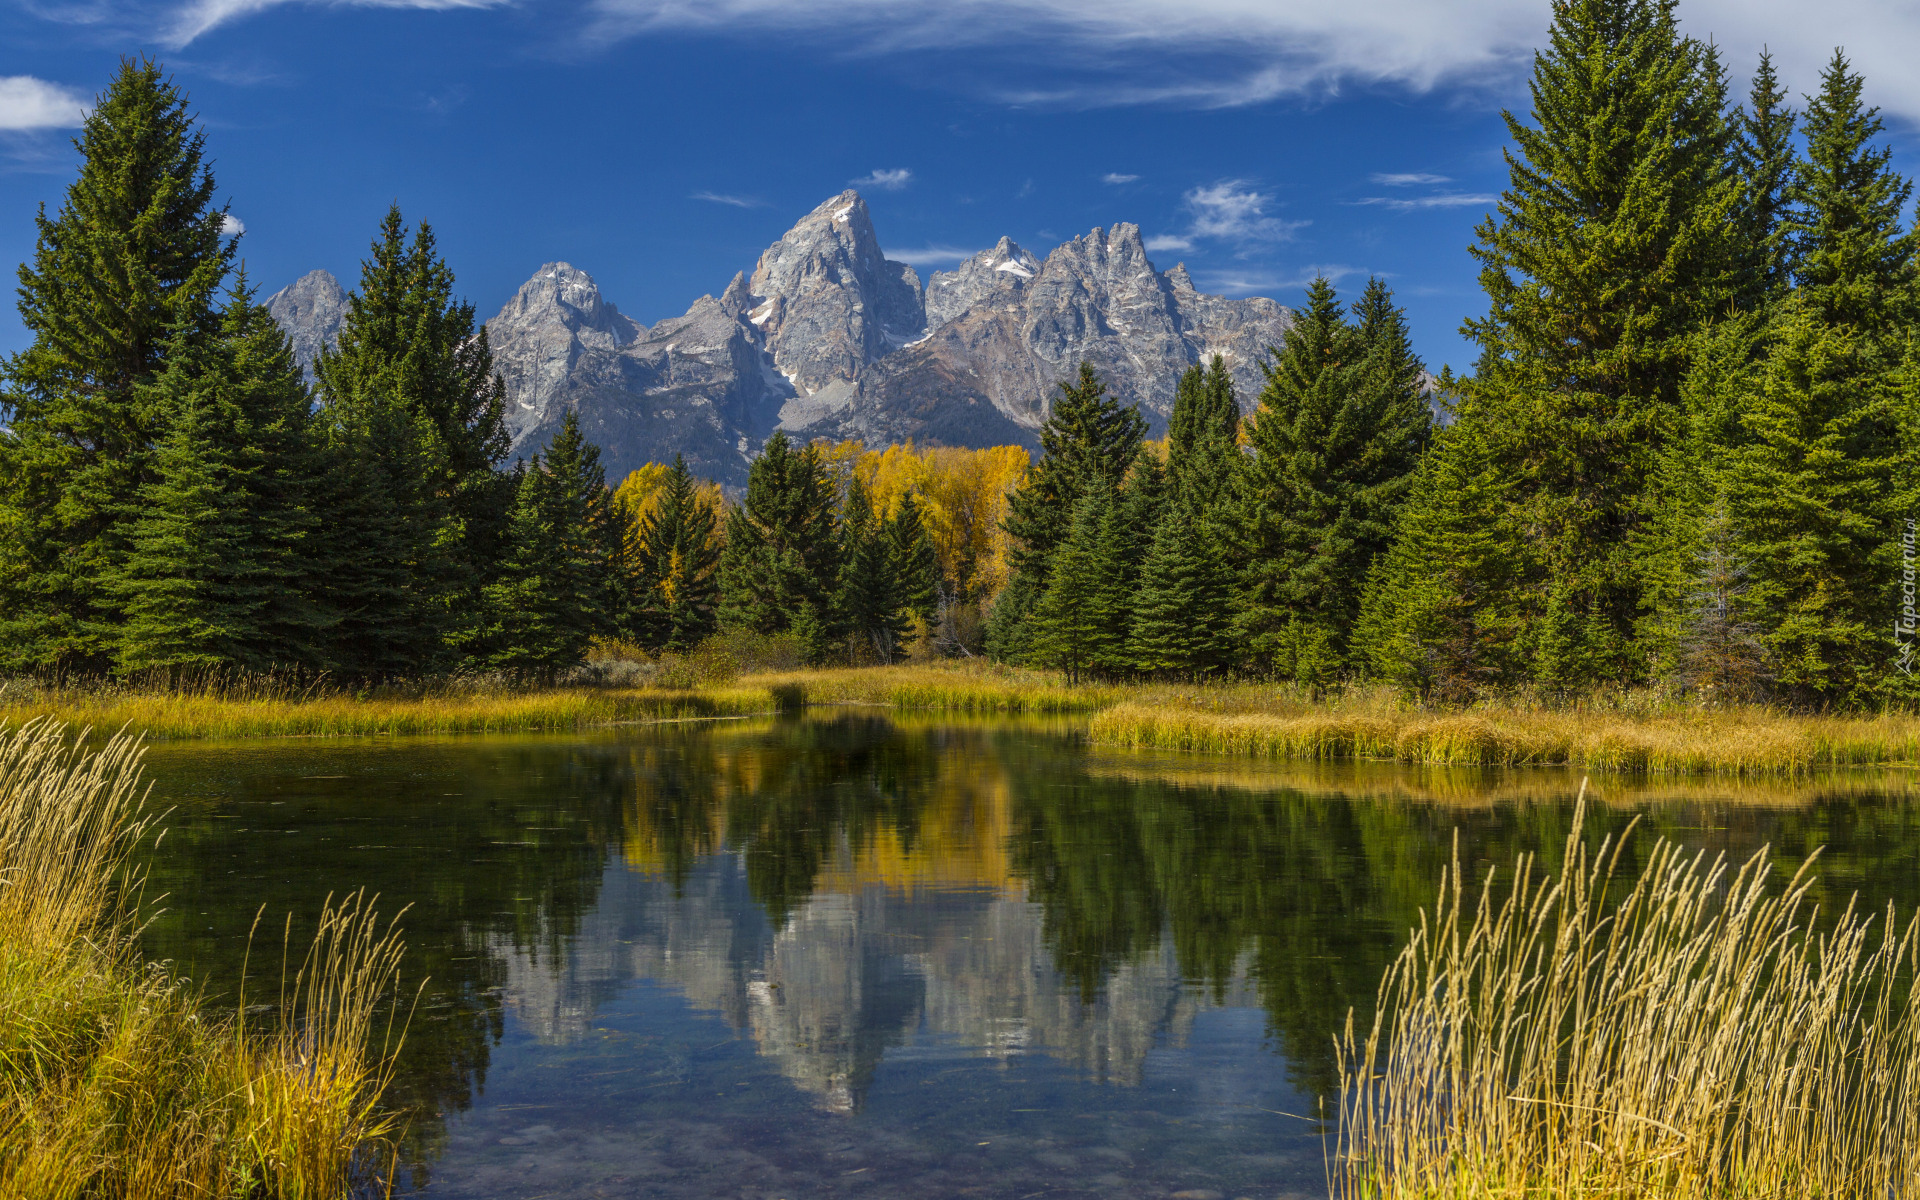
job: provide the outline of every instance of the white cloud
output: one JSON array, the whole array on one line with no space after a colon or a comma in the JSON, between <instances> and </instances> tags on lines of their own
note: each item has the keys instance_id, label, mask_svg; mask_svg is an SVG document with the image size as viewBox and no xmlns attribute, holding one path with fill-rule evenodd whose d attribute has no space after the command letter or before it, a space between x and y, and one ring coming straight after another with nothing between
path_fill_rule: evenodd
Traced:
<instances>
[{"instance_id":1,"label":"white cloud","mask_svg":"<svg viewBox=\"0 0 1920 1200\"><path fill-rule=\"evenodd\" d=\"M163 41L176 48L187 44L216 27L261 11L294 3L313 4L335 7L365 7L415 9L436 11L495 8L510 4L514 0L192 0L176 9L161 35Z\"/></svg>"},{"instance_id":2,"label":"white cloud","mask_svg":"<svg viewBox=\"0 0 1920 1200\"><path fill-rule=\"evenodd\" d=\"M901 190L912 180L912 171L906 168L888 169L875 168L869 175L849 180L849 186L877 188L884 190Z\"/></svg>"},{"instance_id":3,"label":"white cloud","mask_svg":"<svg viewBox=\"0 0 1920 1200\"><path fill-rule=\"evenodd\" d=\"M742 208L753 208L764 207L766 202L756 198L724 194L704 190L693 192L689 198Z\"/></svg>"},{"instance_id":4,"label":"white cloud","mask_svg":"<svg viewBox=\"0 0 1920 1200\"><path fill-rule=\"evenodd\" d=\"M1209 292L1230 295L1269 294L1307 288L1315 279L1323 277L1336 283L1343 278L1368 274L1365 268L1343 264L1308 264L1295 271L1262 274L1235 272L1201 274L1195 283Z\"/></svg>"},{"instance_id":5,"label":"white cloud","mask_svg":"<svg viewBox=\"0 0 1920 1200\"><path fill-rule=\"evenodd\" d=\"M1193 249L1194 243L1190 237L1163 234L1149 237L1144 242L1144 248L1150 252L1173 251L1187 251Z\"/></svg>"},{"instance_id":6,"label":"white cloud","mask_svg":"<svg viewBox=\"0 0 1920 1200\"><path fill-rule=\"evenodd\" d=\"M0 131L19 131L75 127L82 123L89 106L82 94L74 90L30 76L0 76Z\"/></svg>"},{"instance_id":7,"label":"white cloud","mask_svg":"<svg viewBox=\"0 0 1920 1200\"><path fill-rule=\"evenodd\" d=\"M955 57L938 78L1019 102L1079 105L1128 104L1230 106L1351 85L1391 85L1422 93L1437 88L1486 94L1503 103L1526 103L1522 82L1545 35L1551 7L1540 0L1374 0L1368 3L1325 4L1296 0L588 0L595 19L589 39L673 31L810 38L835 53L895 54L907 50L962 51L991 44L994 56ZM1687 0L1679 11L1687 33L1715 40L1741 84L1764 43L1776 49L1776 65L1795 94L1815 89L1819 67L1835 45L1845 45L1868 82L1868 100L1911 122L1920 116L1920 5L1879 0ZM1014 90L1040 60L1071 81L1052 91ZM1031 46L1029 58L1006 51Z\"/></svg>"},{"instance_id":8,"label":"white cloud","mask_svg":"<svg viewBox=\"0 0 1920 1200\"><path fill-rule=\"evenodd\" d=\"M1498 199L1497 195L1476 193L1440 193L1418 197L1368 197L1353 202L1358 205L1377 205L1400 211L1453 207L1487 207L1493 205Z\"/></svg>"},{"instance_id":9,"label":"white cloud","mask_svg":"<svg viewBox=\"0 0 1920 1200\"><path fill-rule=\"evenodd\" d=\"M1141 178L1138 174L1107 173L1102 178L1102 182L1111 185L1122 185L1134 182Z\"/></svg>"},{"instance_id":10,"label":"white cloud","mask_svg":"<svg viewBox=\"0 0 1920 1200\"><path fill-rule=\"evenodd\" d=\"M904 250L884 250L884 256L887 260L902 262L915 266L939 265L957 263L973 256L979 251L943 245L932 245L921 248Z\"/></svg>"},{"instance_id":11,"label":"white cloud","mask_svg":"<svg viewBox=\"0 0 1920 1200\"><path fill-rule=\"evenodd\" d=\"M1451 182L1450 177L1426 173L1375 173L1370 177L1372 182L1388 186L1402 186L1431 185Z\"/></svg>"},{"instance_id":12,"label":"white cloud","mask_svg":"<svg viewBox=\"0 0 1920 1200\"><path fill-rule=\"evenodd\" d=\"M1244 180L1225 180L1214 184L1190 190L1185 197L1186 206L1193 216L1191 236L1213 238L1245 243L1257 241L1274 242L1290 240L1296 231L1311 222L1305 221L1285 221L1266 215L1266 209L1272 202L1272 196L1254 191Z\"/></svg>"},{"instance_id":13,"label":"white cloud","mask_svg":"<svg viewBox=\"0 0 1920 1200\"><path fill-rule=\"evenodd\" d=\"M222 215L221 233L226 236L237 237L245 233L246 227L240 219L228 213Z\"/></svg>"}]
</instances>

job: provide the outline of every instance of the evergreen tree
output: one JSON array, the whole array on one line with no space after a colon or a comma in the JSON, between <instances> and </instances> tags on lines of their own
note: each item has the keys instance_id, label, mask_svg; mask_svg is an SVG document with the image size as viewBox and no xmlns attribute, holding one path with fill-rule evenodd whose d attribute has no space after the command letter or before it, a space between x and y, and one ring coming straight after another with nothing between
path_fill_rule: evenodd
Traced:
<instances>
[{"instance_id":1,"label":"evergreen tree","mask_svg":"<svg viewBox=\"0 0 1920 1200\"><path fill-rule=\"evenodd\" d=\"M1113 598L1121 564L1114 562L1117 523L1115 519L1116 497L1109 487L1090 487L1075 505L1068 536L1057 550L1045 590L1032 610L1028 653L1033 662L1066 672L1071 683L1125 661L1124 616L1114 611Z\"/></svg>"},{"instance_id":2,"label":"evergreen tree","mask_svg":"<svg viewBox=\"0 0 1920 1200\"><path fill-rule=\"evenodd\" d=\"M1343 670L1367 572L1391 540L1393 521L1431 427L1421 388L1422 370L1409 349L1403 322L1384 287L1374 284L1357 307L1359 327L1345 321L1330 282L1316 280L1269 373L1250 438L1255 454L1242 471L1239 520L1245 569L1237 624L1256 660L1292 678L1319 685Z\"/></svg>"},{"instance_id":3,"label":"evergreen tree","mask_svg":"<svg viewBox=\"0 0 1920 1200\"><path fill-rule=\"evenodd\" d=\"M636 573L639 584L637 639L650 649L686 652L711 635L717 629L718 567L721 552L714 511L703 501L682 456L677 453L662 486L659 500L641 521L637 532Z\"/></svg>"},{"instance_id":4,"label":"evergreen tree","mask_svg":"<svg viewBox=\"0 0 1920 1200\"><path fill-rule=\"evenodd\" d=\"M522 474L509 520L509 552L498 579L484 591L491 619L483 642L490 667L550 682L561 672L583 662L593 639L615 632L615 570L622 534L599 459L599 449L582 437L575 413L568 411L543 460L537 454Z\"/></svg>"},{"instance_id":5,"label":"evergreen tree","mask_svg":"<svg viewBox=\"0 0 1920 1200\"><path fill-rule=\"evenodd\" d=\"M1793 185L1795 111L1785 105L1787 94L1779 82L1768 52L1763 50L1751 85L1749 108L1736 114L1737 129L1733 147L1734 167L1741 190L1735 221L1735 250L1740 256L1740 281L1736 301L1742 311L1755 312L1782 296L1791 284L1791 258L1786 230Z\"/></svg>"},{"instance_id":6,"label":"evergreen tree","mask_svg":"<svg viewBox=\"0 0 1920 1200\"><path fill-rule=\"evenodd\" d=\"M839 609L856 643L869 647L880 663L890 663L910 626L900 585L901 575L887 521L874 514L866 489L856 474L849 480L841 530L844 538Z\"/></svg>"},{"instance_id":7,"label":"evergreen tree","mask_svg":"<svg viewBox=\"0 0 1920 1200\"><path fill-rule=\"evenodd\" d=\"M941 565L920 505L910 491L902 498L898 510L885 524L897 577L897 589L903 610L930 626L936 621L944 589Z\"/></svg>"},{"instance_id":8,"label":"evergreen tree","mask_svg":"<svg viewBox=\"0 0 1920 1200\"><path fill-rule=\"evenodd\" d=\"M1165 508L1139 572L1127 653L1135 669L1152 674L1195 674L1219 668L1231 659L1230 621L1231 579L1210 547L1189 506L1175 502Z\"/></svg>"},{"instance_id":9,"label":"evergreen tree","mask_svg":"<svg viewBox=\"0 0 1920 1200\"><path fill-rule=\"evenodd\" d=\"M209 339L176 335L151 399L170 432L155 453L155 477L141 492L140 515L132 522L129 553L110 581L110 590L127 612L115 647L121 670L237 667L250 670L316 665L327 616L312 602L315 569L308 552L318 521L309 506L318 486L319 460L310 436L310 398L285 336L240 277L229 294L218 331Z\"/></svg>"},{"instance_id":10,"label":"evergreen tree","mask_svg":"<svg viewBox=\"0 0 1920 1200\"><path fill-rule=\"evenodd\" d=\"M1893 656L1888 631L1896 605L1896 542L1888 533L1897 486L1892 474L1898 450L1886 430L1889 399L1885 382L1863 371L1860 361L1874 351L1853 328L1832 326L1820 317L1827 298L1812 292L1790 301L1772 327L1764 361L1738 381L1745 441L1727 451L1724 478L1733 558L1746 566L1746 590L1737 607L1756 625L1778 687L1790 698L1806 703L1859 703L1871 698ZM1863 377L1872 389L1861 396Z\"/></svg>"},{"instance_id":11,"label":"evergreen tree","mask_svg":"<svg viewBox=\"0 0 1920 1200\"><path fill-rule=\"evenodd\" d=\"M1792 247L1795 281L1816 318L1835 325L1848 325L1878 339L1913 316L1914 258L1920 234L1904 227L1903 213L1912 191L1911 183L1891 169L1891 147L1870 148L1869 142L1883 131L1877 109L1862 107L1862 81L1837 49L1822 75L1820 95L1809 99L1805 120L1806 155L1795 171L1792 192L1796 204L1783 230Z\"/></svg>"},{"instance_id":12,"label":"evergreen tree","mask_svg":"<svg viewBox=\"0 0 1920 1200\"><path fill-rule=\"evenodd\" d=\"M1750 571L1737 554L1737 536L1723 499L1709 511L1702 525L1673 673L1678 682L1696 695L1709 700L1730 703L1750 702L1760 697L1768 681L1766 648L1747 605Z\"/></svg>"},{"instance_id":13,"label":"evergreen tree","mask_svg":"<svg viewBox=\"0 0 1920 1200\"><path fill-rule=\"evenodd\" d=\"M1222 357L1216 354L1205 367L1197 364L1189 368L1180 379L1169 421L1167 474L1174 494L1219 497L1225 490L1233 464L1241 418L1233 381Z\"/></svg>"},{"instance_id":14,"label":"evergreen tree","mask_svg":"<svg viewBox=\"0 0 1920 1200\"><path fill-rule=\"evenodd\" d=\"M835 602L840 580L840 536L834 517L834 490L817 447L796 448L783 431L776 431L752 466L745 501L729 514L728 533L720 569L720 624L748 628L764 633L795 632L807 646L810 657L817 660L837 637L842 624Z\"/></svg>"},{"instance_id":15,"label":"evergreen tree","mask_svg":"<svg viewBox=\"0 0 1920 1200\"><path fill-rule=\"evenodd\" d=\"M59 666L99 671L108 665L121 616L105 585L123 566L140 488L153 480L155 447L166 432L153 384L168 347L210 337L217 324L214 299L235 250L222 234L225 212L213 206L215 183L185 97L155 63L128 59L88 114L77 140L81 169L56 217L39 212L34 260L19 267L20 319L34 340L0 369L0 658L0 670Z\"/></svg>"},{"instance_id":16,"label":"evergreen tree","mask_svg":"<svg viewBox=\"0 0 1920 1200\"><path fill-rule=\"evenodd\" d=\"M484 328L476 332L472 306L452 300L452 274L438 254L431 228L422 224L411 236L396 206L385 217L348 308L335 349L323 351L313 367L343 492L337 499L337 605L343 614L337 658L351 674L382 674L436 668L473 642L480 595L503 549L509 483L494 469L507 450L500 381L494 376Z\"/></svg>"},{"instance_id":17,"label":"evergreen tree","mask_svg":"<svg viewBox=\"0 0 1920 1200\"><path fill-rule=\"evenodd\" d=\"M1075 506L1082 495L1096 484L1110 490L1119 486L1136 460L1147 424L1134 406L1123 407L1108 392L1090 364L1082 362L1075 383L1058 385L1059 394L1040 432L1042 456L1022 486L1009 497L1005 528L1010 537L1009 558L1013 572L1030 574L1043 584L1052 552L1069 536Z\"/></svg>"},{"instance_id":18,"label":"evergreen tree","mask_svg":"<svg viewBox=\"0 0 1920 1200\"><path fill-rule=\"evenodd\" d=\"M1731 308L1740 278L1732 241L1740 184L1728 165L1731 133L1721 109L1725 88L1715 60L1701 44L1680 36L1669 0L1571 0L1556 6L1549 46L1535 56L1531 125L1508 113L1510 186L1476 235L1489 314L1464 326L1480 347L1480 371L1467 387L1474 400L1462 417L1489 423L1481 444L1502 454L1501 471L1518 482L1506 497L1525 511L1503 524L1517 539L1500 556L1528 571L1534 586L1516 589L1475 588L1518 604L1511 617L1533 638L1557 582L1564 585L1562 609L1582 614L1592 651L1576 655L1597 673L1585 683L1637 678L1645 659L1633 640L1645 583L1631 554L1639 526L1659 504L1651 489L1660 456L1680 425L1679 390L1697 330Z\"/></svg>"}]
</instances>

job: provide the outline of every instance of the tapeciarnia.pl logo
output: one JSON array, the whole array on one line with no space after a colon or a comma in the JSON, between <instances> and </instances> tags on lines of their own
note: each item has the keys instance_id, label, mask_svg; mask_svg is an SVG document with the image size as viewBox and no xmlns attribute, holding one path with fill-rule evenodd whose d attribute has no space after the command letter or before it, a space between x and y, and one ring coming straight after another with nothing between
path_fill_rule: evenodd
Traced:
<instances>
[{"instance_id":1,"label":"tapeciarnia.pl logo","mask_svg":"<svg viewBox=\"0 0 1920 1200\"><path fill-rule=\"evenodd\" d=\"M1911 518L1904 521L1901 541L1902 546L1901 607L1894 624L1894 636L1897 652L1896 667L1908 676L1914 675L1916 620L1915 602L1916 582L1916 520Z\"/></svg>"}]
</instances>

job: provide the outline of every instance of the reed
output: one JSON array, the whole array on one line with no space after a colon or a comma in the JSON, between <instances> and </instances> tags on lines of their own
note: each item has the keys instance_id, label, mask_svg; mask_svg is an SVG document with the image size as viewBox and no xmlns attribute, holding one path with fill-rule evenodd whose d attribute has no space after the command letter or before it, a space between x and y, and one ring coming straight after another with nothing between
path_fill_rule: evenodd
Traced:
<instances>
[{"instance_id":1,"label":"reed","mask_svg":"<svg viewBox=\"0 0 1920 1200\"><path fill-rule=\"evenodd\" d=\"M1363 1038L1350 1016L1340 1049L1341 1127L1332 1178L1338 1200L1467 1200L1530 1196L1727 1200L1738 1197L1910 1197L1920 1185L1920 994L1910 985L1920 958L1920 921L1898 926L1891 908L1877 920L1850 907L1825 925L1807 900L1810 862L1782 887L1773 887L1765 849L1737 869L1660 841L1630 887L1616 878L1626 837L1589 849L1579 836L1585 789L1559 872L1545 874L1523 855L1503 892L1493 877L1471 893L1456 855L1435 902L1380 985L1375 1017Z\"/></svg>"},{"instance_id":2,"label":"reed","mask_svg":"<svg viewBox=\"0 0 1920 1200\"><path fill-rule=\"evenodd\" d=\"M1260 758L1316 760L1371 759L1435 766L1560 766L1603 771L1753 775L1806 772L1825 768L1920 763L1920 717L1894 714L1859 717L1789 715L1761 708L1654 713L1475 710L1450 714L1386 708L1265 712L1212 710L1128 701L1103 710L1092 719L1088 735L1097 743L1140 749L1177 750Z\"/></svg>"},{"instance_id":3,"label":"reed","mask_svg":"<svg viewBox=\"0 0 1920 1200\"><path fill-rule=\"evenodd\" d=\"M341 690L283 696L107 687L46 689L0 697L0 724L47 717L78 727L139 729L154 740L308 736L320 737L576 730L639 721L740 715L778 711L782 702L765 687L725 687L699 690L582 688L454 691L409 696L361 695Z\"/></svg>"},{"instance_id":4,"label":"reed","mask_svg":"<svg viewBox=\"0 0 1920 1200\"><path fill-rule=\"evenodd\" d=\"M56 1200L103 1197L149 1200L214 1196L248 1200L332 1200L370 1183L390 1153L394 1120L379 1107L403 1030L374 1028L396 980L401 944L363 895L327 903L319 935L283 990L276 1019L264 1030L249 1029L241 1016L218 1016L162 964L142 962L135 948L135 903L126 856L152 826L143 811L139 742L121 735L90 753L58 723L42 719L0 735L0 1196Z\"/></svg>"},{"instance_id":5,"label":"reed","mask_svg":"<svg viewBox=\"0 0 1920 1200\"><path fill-rule=\"evenodd\" d=\"M744 676L740 683L768 688L802 688L808 704L872 704L907 710L1038 715L1089 714L1128 695L1128 688L1087 685L1069 686L1061 676L977 662L937 666L910 664L885 667L823 669Z\"/></svg>"}]
</instances>

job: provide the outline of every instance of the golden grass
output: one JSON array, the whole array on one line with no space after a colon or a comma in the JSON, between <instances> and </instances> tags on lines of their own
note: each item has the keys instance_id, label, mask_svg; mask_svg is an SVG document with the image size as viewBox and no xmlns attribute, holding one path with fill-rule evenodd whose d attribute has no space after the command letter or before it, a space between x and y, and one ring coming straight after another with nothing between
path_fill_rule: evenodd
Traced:
<instances>
[{"instance_id":1,"label":"golden grass","mask_svg":"<svg viewBox=\"0 0 1920 1200\"><path fill-rule=\"evenodd\" d=\"M1826 932L1816 932L1806 867L1781 889L1771 888L1764 849L1735 871L1666 842L1656 844L1638 881L1623 890L1613 881L1620 847L1603 841L1589 854L1577 819L1558 876L1541 875L1523 855L1501 900L1493 878L1471 896L1457 861L1380 987L1376 1017L1363 1039L1350 1019L1340 1044L1341 1132L1333 1179L1338 1200L1473 1200L1529 1196L1719 1200L1738 1197L1910 1197L1920 1183L1920 991L1910 985L1920 958L1920 921L1897 927L1891 908L1877 921L1848 908Z\"/></svg>"},{"instance_id":2,"label":"golden grass","mask_svg":"<svg viewBox=\"0 0 1920 1200\"><path fill-rule=\"evenodd\" d=\"M748 675L739 680L742 685L802 690L807 704L873 704L907 710L1044 715L1091 713L1128 695L1128 688L1088 685L1068 686L1061 677L1039 672L999 667L976 660L970 663L827 669Z\"/></svg>"},{"instance_id":3,"label":"golden grass","mask_svg":"<svg viewBox=\"0 0 1920 1200\"><path fill-rule=\"evenodd\" d=\"M1089 735L1095 743L1138 749L1179 750L1247 757L1314 760L1369 759L1438 766L1564 766L1590 770L1656 773L1722 773L1749 775L1801 772L1823 768L1920 763L1920 718L1903 714L1862 717L1798 716L1758 709L1675 711L1650 716L1615 712L1481 711L1442 713L1383 709L1252 712L1205 711L1176 705L1124 702L1101 711L1091 721Z\"/></svg>"},{"instance_id":4,"label":"golden grass","mask_svg":"<svg viewBox=\"0 0 1920 1200\"><path fill-rule=\"evenodd\" d=\"M161 965L139 961L125 857L145 831L138 742L120 736L90 754L57 723L42 720L0 735L0 1196L55 1200L86 1197L334 1200L384 1167L393 1123L378 1109L397 1045L370 1051L378 1002L395 981L401 946L362 895L326 906L317 940L281 994L277 1021L264 1031L213 1014Z\"/></svg>"},{"instance_id":5,"label":"golden grass","mask_svg":"<svg viewBox=\"0 0 1920 1200\"><path fill-rule=\"evenodd\" d=\"M53 689L0 700L0 725L47 717L78 727L139 730L151 739L213 739L286 736L345 736L570 731L639 721L741 715L778 711L784 700L762 686L691 690L590 688L476 691L407 697L360 697L342 691L312 695L235 695L216 692L107 689Z\"/></svg>"}]
</instances>

